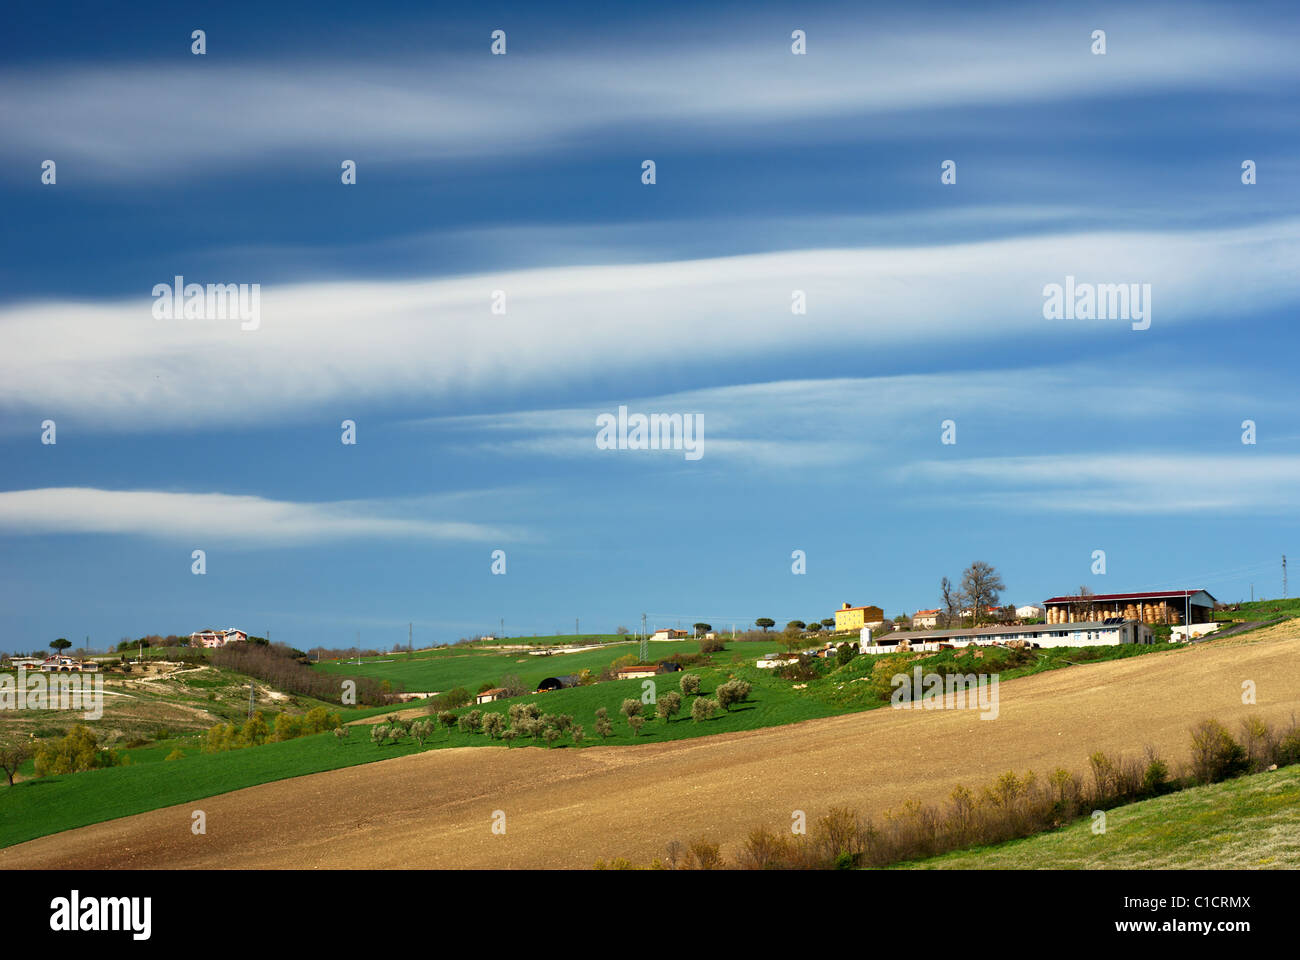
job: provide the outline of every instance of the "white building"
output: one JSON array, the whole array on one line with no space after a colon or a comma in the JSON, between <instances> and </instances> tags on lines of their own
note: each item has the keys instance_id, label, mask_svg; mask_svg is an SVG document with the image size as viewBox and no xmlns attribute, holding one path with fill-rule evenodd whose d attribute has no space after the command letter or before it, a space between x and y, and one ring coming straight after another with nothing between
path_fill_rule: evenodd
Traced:
<instances>
[{"instance_id":1,"label":"white building","mask_svg":"<svg viewBox=\"0 0 1300 960\"><path fill-rule=\"evenodd\" d=\"M1042 607L1035 605L1016 606L1015 611L1017 618L1022 619L1043 619L1045 611Z\"/></svg>"},{"instance_id":2,"label":"white building","mask_svg":"<svg viewBox=\"0 0 1300 960\"><path fill-rule=\"evenodd\" d=\"M1179 625L1171 627L1171 637L1173 641L1183 642L1189 639L1202 636L1218 630L1223 626L1223 621L1196 623L1189 625Z\"/></svg>"},{"instance_id":3,"label":"white building","mask_svg":"<svg viewBox=\"0 0 1300 960\"><path fill-rule=\"evenodd\" d=\"M789 652L774 651L765 654L756 661L756 667L765 669L777 667L787 662L798 659L798 654Z\"/></svg>"},{"instance_id":4,"label":"white building","mask_svg":"<svg viewBox=\"0 0 1300 960\"><path fill-rule=\"evenodd\" d=\"M935 650L941 646L964 647L972 644L983 646L995 644L1004 645L1019 642L1043 648L1118 645L1132 643L1149 644L1154 641L1150 627L1137 621L1114 618L1102 621L1016 626L999 626L950 630L910 632L896 644L863 645L862 653L896 652L905 641L912 650Z\"/></svg>"}]
</instances>

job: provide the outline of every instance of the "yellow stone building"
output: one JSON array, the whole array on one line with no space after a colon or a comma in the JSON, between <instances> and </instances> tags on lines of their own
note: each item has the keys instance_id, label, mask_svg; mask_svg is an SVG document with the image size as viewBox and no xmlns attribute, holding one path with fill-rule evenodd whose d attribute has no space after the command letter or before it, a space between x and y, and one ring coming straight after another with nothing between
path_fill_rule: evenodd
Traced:
<instances>
[{"instance_id":1,"label":"yellow stone building","mask_svg":"<svg viewBox=\"0 0 1300 960\"><path fill-rule=\"evenodd\" d=\"M873 606L852 607L847 601L835 614L835 633L860 631L864 625L883 622L883 612L881 608Z\"/></svg>"}]
</instances>

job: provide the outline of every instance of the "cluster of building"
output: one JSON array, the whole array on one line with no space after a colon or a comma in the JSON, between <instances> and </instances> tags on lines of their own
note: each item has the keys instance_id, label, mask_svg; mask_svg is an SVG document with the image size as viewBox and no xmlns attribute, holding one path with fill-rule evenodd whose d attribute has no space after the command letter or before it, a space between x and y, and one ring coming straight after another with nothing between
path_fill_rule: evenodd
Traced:
<instances>
[{"instance_id":1,"label":"cluster of building","mask_svg":"<svg viewBox=\"0 0 1300 960\"><path fill-rule=\"evenodd\" d=\"M190 636L190 647L219 648L235 642L247 642L248 636L246 632L232 628L222 630L215 630L194 632Z\"/></svg>"},{"instance_id":2,"label":"cluster of building","mask_svg":"<svg viewBox=\"0 0 1300 960\"><path fill-rule=\"evenodd\" d=\"M85 660L61 654L43 658L35 657L12 657L10 661L15 669L36 670L47 673L76 673L99 672L100 666L98 662L91 660Z\"/></svg>"},{"instance_id":3,"label":"cluster of building","mask_svg":"<svg viewBox=\"0 0 1300 960\"><path fill-rule=\"evenodd\" d=\"M900 638L890 635L903 629L901 622L873 640L873 631L885 626L884 612L877 606L854 606L846 602L835 613L835 634L858 633L861 653L877 653L903 649L930 650L975 644L1028 645L1043 647L1107 645L1154 642L1150 625L1171 625L1174 639L1185 640L1210 632L1218 626L1213 616L1216 599L1203 589L1052 597L1040 605L1016 606L1013 622L958 629L939 629L940 609L919 610L910 618L913 629ZM839 645L832 641L819 651L819 655L832 655ZM1004 610L989 605L984 612L991 617L1001 617ZM777 656L758 666L775 666L781 659ZM958 612L963 618L972 616L971 607Z\"/></svg>"}]
</instances>

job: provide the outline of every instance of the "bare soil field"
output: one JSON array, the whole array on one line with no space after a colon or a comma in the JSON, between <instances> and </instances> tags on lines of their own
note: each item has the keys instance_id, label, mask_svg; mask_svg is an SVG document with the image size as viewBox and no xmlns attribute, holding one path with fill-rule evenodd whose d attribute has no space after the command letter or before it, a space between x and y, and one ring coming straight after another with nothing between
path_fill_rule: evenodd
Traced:
<instances>
[{"instance_id":1,"label":"bare soil field","mask_svg":"<svg viewBox=\"0 0 1300 960\"><path fill-rule=\"evenodd\" d=\"M665 842L708 836L731 850L756 825L787 829L793 810L804 810L811 820L837 804L877 816L911 798L942 801L957 783L980 787L1007 770L1049 772L1060 765L1083 773L1091 750L1137 753L1148 743L1179 764L1187 757L1190 725L1204 718L1217 717L1235 731L1240 718L1252 715L1280 724L1300 709L1300 641L1293 626L1288 637L1199 644L1172 653L1072 667L1001 684L999 718L983 721L976 710L880 710L762 730L635 747L582 749L496 748L445 749L265 785L46 837L0 851L0 868L590 868L596 859L624 856L642 864L663 853ZM207 835L191 835L191 812L206 811ZM1256 683L1258 705L1242 705L1242 682ZM505 813L506 834L491 831L496 810Z\"/></svg>"}]
</instances>

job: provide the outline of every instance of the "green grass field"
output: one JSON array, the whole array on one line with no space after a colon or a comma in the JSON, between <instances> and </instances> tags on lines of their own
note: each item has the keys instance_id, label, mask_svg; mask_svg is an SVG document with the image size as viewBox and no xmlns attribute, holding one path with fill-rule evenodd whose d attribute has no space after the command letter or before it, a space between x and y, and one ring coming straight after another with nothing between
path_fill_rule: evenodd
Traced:
<instances>
[{"instance_id":1,"label":"green grass field","mask_svg":"<svg viewBox=\"0 0 1300 960\"><path fill-rule=\"evenodd\" d=\"M22 781L0 791L0 847L43 835L259 784L418 752L420 748L410 738L381 748L370 741L368 726L359 725L342 744L330 733L215 754L202 754L192 741L168 741L151 747L125 751L132 765ZM756 677L751 700L699 724L689 717L689 708L668 722L650 718L636 737L618 710L624 698L641 698L642 680L624 680L540 694L484 705L482 711L506 713L511 702L535 702L547 713L568 713L587 730L583 747L648 743L760 728L831 715L840 711L801 696L786 683ZM575 749L568 735L552 748L539 741L506 742L442 727L423 749L475 746L503 749ZM704 668L693 671L702 677L705 696L732 673L763 674L754 668L719 669ZM594 710L606 706L614 726L614 735L604 741L595 735ZM679 674L657 678L657 692L678 689ZM391 713L393 707L344 712L347 719ZM181 760L165 761L166 755L179 746L187 755Z\"/></svg>"},{"instance_id":2,"label":"green grass field","mask_svg":"<svg viewBox=\"0 0 1300 960\"><path fill-rule=\"evenodd\" d=\"M905 869L1208 869L1300 868L1300 767L1290 767L1196 788L1108 810L1105 834L1093 834L1089 818L1056 831L994 846L962 851L901 866Z\"/></svg>"},{"instance_id":3,"label":"green grass field","mask_svg":"<svg viewBox=\"0 0 1300 960\"><path fill-rule=\"evenodd\" d=\"M0 791L0 846L84 825L268 782L412 753L420 749L409 739L383 748L372 744L366 726L358 726L342 744L331 733L216 754L201 754L194 739L174 739L124 752L132 759L129 766L24 781ZM568 714L586 729L585 746L627 746L756 729L885 706L866 683L852 683L867 674L880 656L862 656L842 667L826 662L818 667L825 673L802 689L754 666L756 657L780 645L775 642L736 643L713 657L713 664L689 669L702 678L703 695L709 696L731 675L752 683L750 700L698 724L690 716L690 698L685 698L681 714L667 722L651 717L636 737L618 710L624 698L641 699L643 680L612 681L487 704L480 710L505 714L512 702L536 702L545 713ZM519 663L516 656L451 649L375 663L321 665L318 669L354 674L367 667L410 689L446 689L461 685L471 690L508 672L518 672L529 684L559 673L573 673L585 666L595 671L632 648L619 646L580 654L526 658L539 664ZM1099 660L1157 652L1157 647L1041 651L1036 662L1001 672L1003 678L1067 666L1082 656ZM502 749L575 749L568 735L551 748L542 741L503 741L441 728L424 749L471 746ZM595 710L603 705L609 712L615 734L603 742L595 733ZM694 641L652 644L652 657L699 650ZM1011 652L990 647L974 669L992 673ZM395 712L399 707L339 710L345 722ZM679 689L681 673L656 676L656 693ZM918 661L924 665L944 661L966 668L954 650ZM164 761L178 746L186 755L182 760ZM33 769L29 760L22 772L30 777Z\"/></svg>"},{"instance_id":4,"label":"green grass field","mask_svg":"<svg viewBox=\"0 0 1300 960\"><path fill-rule=\"evenodd\" d=\"M363 658L359 665L354 661L322 661L313 668L331 674L386 680L409 691L440 692L460 687L475 693L484 683L497 684L505 674L515 674L532 690L545 678L578 673L585 668L597 673L616 659L626 656L636 657L639 649L635 642L608 644L600 649L577 653L537 656L524 652L501 652L481 650L470 647L449 647L411 653L397 653L375 658ZM699 642L688 640L650 643L649 654L653 660L678 654L699 652ZM781 646L776 642L734 643L722 657L728 658L738 652L750 660Z\"/></svg>"},{"instance_id":5,"label":"green grass field","mask_svg":"<svg viewBox=\"0 0 1300 960\"><path fill-rule=\"evenodd\" d=\"M1218 610L1214 615L1215 620L1246 621L1266 621L1281 617L1300 617L1300 598L1251 601L1240 603L1237 610Z\"/></svg>"}]
</instances>

